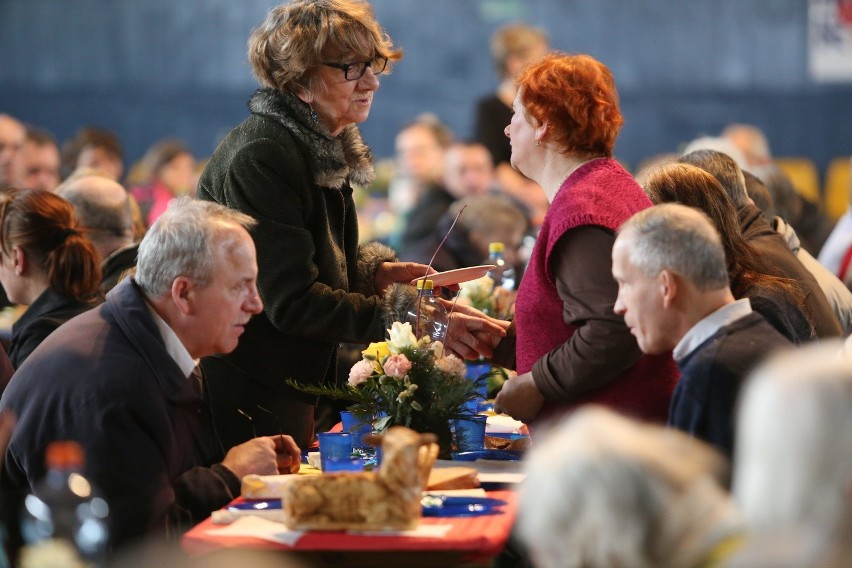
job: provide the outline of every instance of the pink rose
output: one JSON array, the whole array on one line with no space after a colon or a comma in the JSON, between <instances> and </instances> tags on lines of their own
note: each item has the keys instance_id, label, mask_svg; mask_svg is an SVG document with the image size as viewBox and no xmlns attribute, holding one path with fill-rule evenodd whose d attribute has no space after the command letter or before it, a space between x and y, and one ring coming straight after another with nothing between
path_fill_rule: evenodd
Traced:
<instances>
[{"instance_id":1,"label":"pink rose","mask_svg":"<svg viewBox=\"0 0 852 568\"><path fill-rule=\"evenodd\" d=\"M385 361L383 367L386 374L395 378L400 379L406 375L411 370L412 365L405 355L401 354L396 354L388 357Z\"/></svg>"},{"instance_id":2,"label":"pink rose","mask_svg":"<svg viewBox=\"0 0 852 568\"><path fill-rule=\"evenodd\" d=\"M351 386L356 387L364 382L373 374L374 370L373 364L369 361L363 359L359 361L351 368L348 381Z\"/></svg>"}]
</instances>

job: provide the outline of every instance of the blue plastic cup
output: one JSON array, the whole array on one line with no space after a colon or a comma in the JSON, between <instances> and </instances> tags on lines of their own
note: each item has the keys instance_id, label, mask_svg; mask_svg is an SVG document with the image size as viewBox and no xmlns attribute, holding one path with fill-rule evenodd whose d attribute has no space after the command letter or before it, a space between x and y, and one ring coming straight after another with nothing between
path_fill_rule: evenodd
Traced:
<instances>
[{"instance_id":1,"label":"blue plastic cup","mask_svg":"<svg viewBox=\"0 0 852 568\"><path fill-rule=\"evenodd\" d=\"M353 437L352 444L354 450L360 450L372 448L363 441L363 436L372 432L372 424L370 421L366 422L360 422L351 411L343 411L340 413L343 431L351 433Z\"/></svg>"},{"instance_id":2,"label":"blue plastic cup","mask_svg":"<svg viewBox=\"0 0 852 568\"><path fill-rule=\"evenodd\" d=\"M336 471L360 471L363 466L362 460L356 456L352 456L352 442L353 436L347 432L326 432L318 434L320 450L321 469L324 473Z\"/></svg>"},{"instance_id":3,"label":"blue plastic cup","mask_svg":"<svg viewBox=\"0 0 852 568\"><path fill-rule=\"evenodd\" d=\"M484 441L487 417L482 415L478 415L467 418L453 420L454 441L457 451L461 452L482 450L484 447Z\"/></svg>"}]
</instances>

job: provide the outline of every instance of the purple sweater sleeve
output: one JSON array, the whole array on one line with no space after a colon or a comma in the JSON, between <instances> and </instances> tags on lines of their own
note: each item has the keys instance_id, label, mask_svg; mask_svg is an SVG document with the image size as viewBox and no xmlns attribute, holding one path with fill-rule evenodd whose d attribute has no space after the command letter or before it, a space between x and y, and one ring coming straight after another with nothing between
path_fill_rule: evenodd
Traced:
<instances>
[{"instance_id":1,"label":"purple sweater sleeve","mask_svg":"<svg viewBox=\"0 0 852 568\"><path fill-rule=\"evenodd\" d=\"M551 256L551 273L555 275L558 293L563 303L563 321L577 328L568 341L558 346L535 362L531 371L537 387L550 402L571 402L575 397L606 385L637 362L643 355L621 316L615 314L613 310L618 290L617 284L611 274L611 252L616 237L610 230L596 226L582 226L566 232L557 243Z\"/></svg>"}]
</instances>

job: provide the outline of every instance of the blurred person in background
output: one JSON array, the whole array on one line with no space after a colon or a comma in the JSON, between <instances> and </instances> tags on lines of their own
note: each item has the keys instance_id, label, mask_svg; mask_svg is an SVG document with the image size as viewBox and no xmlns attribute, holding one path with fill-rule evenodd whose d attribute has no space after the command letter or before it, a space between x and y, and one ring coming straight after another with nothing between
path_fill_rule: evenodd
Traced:
<instances>
[{"instance_id":1,"label":"blurred person in background","mask_svg":"<svg viewBox=\"0 0 852 568\"><path fill-rule=\"evenodd\" d=\"M852 247L852 175L850 175L847 188L848 200L850 204L846 211L837 222L819 253L818 260L833 273L844 279L841 270L842 263L847 259L847 253ZM852 157L850 157L850 166L852 166Z\"/></svg>"},{"instance_id":2,"label":"blurred person in background","mask_svg":"<svg viewBox=\"0 0 852 568\"><path fill-rule=\"evenodd\" d=\"M186 195L195 195L196 187L196 162L193 154L182 141L174 139L165 139L157 142L150 147L141 161L146 174L142 185L131 188L130 193L138 204L148 227L163 213L172 199L177 196Z\"/></svg>"},{"instance_id":3,"label":"blurred person in background","mask_svg":"<svg viewBox=\"0 0 852 568\"><path fill-rule=\"evenodd\" d=\"M755 205L768 218L773 229L782 236L793 254L812 275L820 286L841 326L844 335L848 335L852 330L852 293L838 277L833 274L813 257L801 243L797 233L790 224L779 214L775 204L774 195L762 181L751 173L744 171L744 175L748 194Z\"/></svg>"},{"instance_id":4,"label":"blurred person in background","mask_svg":"<svg viewBox=\"0 0 852 568\"><path fill-rule=\"evenodd\" d=\"M644 189L655 204L675 202L701 210L712 220L724 246L731 289L736 299L749 298L753 309L762 315L783 335L796 344L814 339L813 327L804 302L805 293L798 282L785 276L776 266L767 263L750 243L746 242L739 227L736 211L718 179L705 170L688 164L672 163L657 170L649 176Z\"/></svg>"},{"instance_id":5,"label":"blurred person in background","mask_svg":"<svg viewBox=\"0 0 852 568\"><path fill-rule=\"evenodd\" d=\"M26 139L26 128L22 123L13 117L6 114L0 114L0 190L12 187L18 187L22 185L24 176L23 149Z\"/></svg>"},{"instance_id":6,"label":"blurred person in background","mask_svg":"<svg viewBox=\"0 0 852 568\"><path fill-rule=\"evenodd\" d=\"M398 253L400 258L407 261L411 250L422 246L424 240L428 240L438 220L446 211L455 199L444 185L445 155L453 140L453 135L449 128L432 115L425 115L408 124L397 134L395 143L397 171L389 187L389 203L398 215L395 231L390 238L390 244Z\"/></svg>"},{"instance_id":7,"label":"blurred person in background","mask_svg":"<svg viewBox=\"0 0 852 568\"><path fill-rule=\"evenodd\" d=\"M743 567L836 568L848 566L852 553L852 390L852 361L848 352L841 354L841 342L826 342L774 357L757 370L748 381L738 408L736 451L733 476L733 495L755 540L731 566Z\"/></svg>"},{"instance_id":8,"label":"blurred person in background","mask_svg":"<svg viewBox=\"0 0 852 568\"><path fill-rule=\"evenodd\" d=\"M495 92L478 100L476 104L473 139L483 144L489 151L496 166L496 175L500 186L508 193L524 203L535 226L539 226L548 207L547 197L535 183L511 166L511 148L503 131L512 119L512 107L518 88L516 80L525 67L544 56L549 48L549 38L543 30L523 23L512 23L498 29L491 37L490 49L493 63L500 81Z\"/></svg>"},{"instance_id":9,"label":"blurred person in background","mask_svg":"<svg viewBox=\"0 0 852 568\"><path fill-rule=\"evenodd\" d=\"M67 178L78 168L84 167L102 171L116 181L120 181L124 172L123 157L123 151L120 140L116 134L108 130L95 127L83 127L75 135L64 142L61 149L62 165L61 172L63 180Z\"/></svg>"},{"instance_id":10,"label":"blurred person in background","mask_svg":"<svg viewBox=\"0 0 852 568\"><path fill-rule=\"evenodd\" d=\"M403 56L380 26L369 3L353 0L296 0L273 7L249 38L249 61L262 87L250 98L251 115L221 142L200 179L197 196L251 215L259 221L251 233L257 248L259 290L265 311L250 321L235 352L202 360L218 430L225 444L239 443L254 434L290 434L304 448L313 440L316 397L300 393L283 382L288 377L305 384L338 384L336 361L338 343L381 341L395 316L389 308L396 299L406 306L416 293L411 286L394 286L426 274L425 264L397 262L393 251L376 243L360 244L352 184L367 185L375 178L371 152L362 139L357 124L367 120L380 79ZM491 354L492 339L503 332L494 322L455 314L446 345L470 357ZM468 331L491 330L486 337L476 337ZM237 410L256 415L250 424ZM256 411L260 404L272 414Z\"/></svg>"},{"instance_id":11,"label":"blurred person in background","mask_svg":"<svg viewBox=\"0 0 852 568\"><path fill-rule=\"evenodd\" d=\"M757 176L767 187L783 212L782 217L795 228L806 249L813 254L818 254L826 239L831 231L832 223L819 204L806 198L797 190L784 172L777 166L772 157L768 140L763 131L754 125L735 123L727 126L721 133L721 137L736 146L742 154L743 162L738 162L740 168ZM776 189L775 184L784 184Z\"/></svg>"},{"instance_id":12,"label":"blurred person in background","mask_svg":"<svg viewBox=\"0 0 852 568\"><path fill-rule=\"evenodd\" d=\"M718 180L736 210L737 218L743 239L756 250L767 267L779 271L779 275L796 281L803 294L802 302L803 312L809 317L817 338L837 337L841 335L841 326L824 293L814 277L793 254L783 237L774 230L769 221L749 198L743 172L733 157L720 151L709 149L699 149L684 154L678 162L695 166L708 172Z\"/></svg>"},{"instance_id":13,"label":"blurred person in background","mask_svg":"<svg viewBox=\"0 0 852 568\"><path fill-rule=\"evenodd\" d=\"M85 228L88 236L97 249L101 259L102 280L101 285L104 293L108 292L130 271L135 268L139 244L134 239L132 210L130 197L122 185L107 177L96 175L73 175L57 189L57 193L73 205L77 217Z\"/></svg>"},{"instance_id":14,"label":"blurred person in background","mask_svg":"<svg viewBox=\"0 0 852 568\"><path fill-rule=\"evenodd\" d=\"M705 568L721 566L742 544L745 530L741 517L722 486L727 473L727 464L724 458L707 445L675 430L638 422L602 407L587 406L555 425L538 440L524 460L525 479L521 485L518 524L519 534L528 547L533 565L539 568Z\"/></svg>"},{"instance_id":15,"label":"blurred person in background","mask_svg":"<svg viewBox=\"0 0 852 568\"><path fill-rule=\"evenodd\" d=\"M40 128L29 126L27 130L26 142L23 149L24 171L24 177L23 186L32 189L41 189L47 191L54 191L61 181L60 176L61 157L56 140L50 132Z\"/></svg>"},{"instance_id":16,"label":"blurred person in background","mask_svg":"<svg viewBox=\"0 0 852 568\"><path fill-rule=\"evenodd\" d=\"M13 325L9 348L9 358L17 369L45 338L69 319L94 307L101 301L99 256L92 243L87 239L70 203L53 193L42 190L12 189L0 194L0 281L11 302L30 306Z\"/></svg>"},{"instance_id":17,"label":"blurred person in background","mask_svg":"<svg viewBox=\"0 0 852 568\"><path fill-rule=\"evenodd\" d=\"M527 218L519 206L504 196L497 194L485 194L454 202L438 222L429 240L424 240L421 248L410 250L410 260L427 264L437 251L432 267L439 271L450 270L483 264L489 253L489 242L500 242L505 244L504 257L507 263L520 275L523 267L518 256L518 252L525 234L529 227ZM451 232L450 228L463 207L465 208ZM439 245L446 235L447 239L438 251Z\"/></svg>"},{"instance_id":18,"label":"blurred person in background","mask_svg":"<svg viewBox=\"0 0 852 568\"><path fill-rule=\"evenodd\" d=\"M497 190L493 161L486 147L480 143L472 142L455 142L445 152L443 180L445 188L456 200L483 195L488 192Z\"/></svg>"}]
</instances>

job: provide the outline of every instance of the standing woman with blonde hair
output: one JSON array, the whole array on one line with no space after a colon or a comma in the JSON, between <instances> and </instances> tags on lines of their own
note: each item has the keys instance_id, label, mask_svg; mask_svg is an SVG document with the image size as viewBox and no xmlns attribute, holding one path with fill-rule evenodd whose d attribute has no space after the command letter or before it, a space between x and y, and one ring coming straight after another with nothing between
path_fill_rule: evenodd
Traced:
<instances>
[{"instance_id":1,"label":"standing woman with blonde hair","mask_svg":"<svg viewBox=\"0 0 852 568\"><path fill-rule=\"evenodd\" d=\"M370 183L375 177L371 151L365 144L356 125L367 120L380 79L403 56L377 22L370 4L355 0L296 0L274 7L248 40L251 67L262 86L249 100L250 116L227 136L213 154L198 184L198 198L214 201L254 217L258 222L252 234L257 250L259 290L265 310L249 322L235 352L205 359L202 364L219 433L226 446L237 444L257 435L283 433L292 435L301 448L312 442L317 398L300 393L284 384L289 377L303 384L336 383L336 351L340 342L362 343L381 340L394 317L391 309L398 294L384 294L394 283L407 283L426 272L426 265L397 262L394 251L376 243L360 244L352 185ZM466 354L491 354L487 344L465 330L491 328L496 335L503 332L485 319L455 318L447 344Z\"/></svg>"},{"instance_id":2,"label":"standing woman with blonde hair","mask_svg":"<svg viewBox=\"0 0 852 568\"><path fill-rule=\"evenodd\" d=\"M73 207L63 198L45 190L11 189L0 194L0 282L12 303L30 306L13 326L8 354L14 367L18 368L30 354L46 337L67 320L97 305L101 298L100 281L101 277L100 260L94 245L85 237L74 215Z\"/></svg>"}]
</instances>

